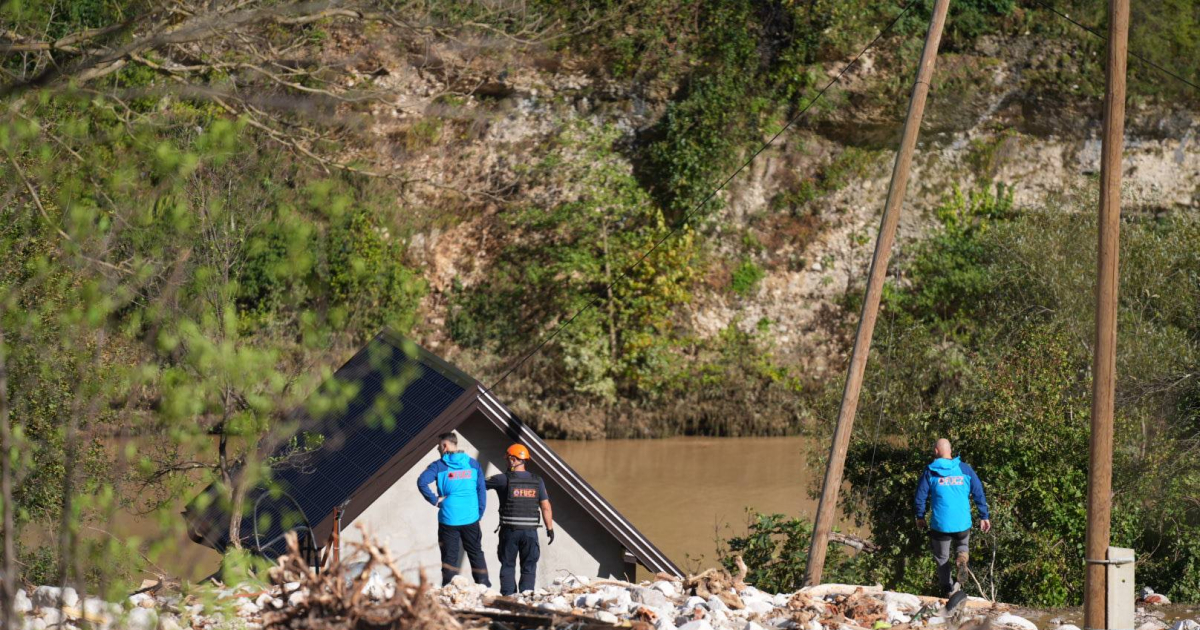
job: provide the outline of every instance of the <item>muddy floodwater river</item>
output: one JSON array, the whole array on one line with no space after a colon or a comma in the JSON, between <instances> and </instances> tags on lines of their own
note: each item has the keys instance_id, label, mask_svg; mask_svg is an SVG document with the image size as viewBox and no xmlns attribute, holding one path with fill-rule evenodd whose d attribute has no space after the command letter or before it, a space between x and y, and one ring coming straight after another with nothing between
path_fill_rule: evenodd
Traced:
<instances>
[{"instance_id":1,"label":"muddy floodwater river","mask_svg":"<svg viewBox=\"0 0 1200 630\"><path fill-rule=\"evenodd\" d=\"M817 445L808 437L747 438L709 438L681 437L650 440L549 441L554 449L654 543L683 569L693 571L717 564L717 540L747 532L747 509L812 518L817 502L809 496L815 479L822 473L808 464ZM122 514L110 529L122 537L137 536L145 540L175 540L174 552L165 552L159 562L164 571L194 579L202 578L216 569L219 559L215 553L188 540L182 531L167 533L155 519ZM857 531L848 524L842 524L844 531ZM176 510L183 509L182 497Z\"/></svg>"},{"instance_id":2,"label":"muddy floodwater river","mask_svg":"<svg viewBox=\"0 0 1200 630\"><path fill-rule=\"evenodd\" d=\"M808 463L815 449L825 448L804 437L746 438L713 438L683 437L653 440L552 441L551 446L629 520L683 569L692 570L717 563L717 540L746 532L748 507L763 512L811 518L816 512L816 500L809 497L811 488L821 473ZM841 524L846 531L856 531L847 524Z\"/></svg>"}]
</instances>

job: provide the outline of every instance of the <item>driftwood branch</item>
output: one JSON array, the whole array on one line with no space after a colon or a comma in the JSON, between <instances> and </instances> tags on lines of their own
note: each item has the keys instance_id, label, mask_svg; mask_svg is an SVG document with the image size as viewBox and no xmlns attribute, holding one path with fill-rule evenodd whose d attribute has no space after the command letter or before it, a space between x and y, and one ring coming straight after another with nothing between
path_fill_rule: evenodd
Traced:
<instances>
[{"instance_id":1,"label":"driftwood branch","mask_svg":"<svg viewBox=\"0 0 1200 630\"><path fill-rule=\"evenodd\" d=\"M854 594L858 591L868 594L883 594L883 589L881 585L868 586L845 584L822 584L810 587L806 587L800 590L807 595L814 598L823 598L832 595L838 595L849 596Z\"/></svg>"},{"instance_id":2,"label":"driftwood branch","mask_svg":"<svg viewBox=\"0 0 1200 630\"><path fill-rule=\"evenodd\" d=\"M837 532L833 532L828 540L853 548L860 552L873 553L879 550L878 545L867 539L854 535Z\"/></svg>"},{"instance_id":3,"label":"driftwood branch","mask_svg":"<svg viewBox=\"0 0 1200 630\"><path fill-rule=\"evenodd\" d=\"M83 50L80 45L119 31L125 28L127 24L115 24L100 28L88 29L69 34L53 41L42 41L29 39L10 30L5 30L0 36L4 41L0 46L0 54L7 54L15 52L52 52L79 53Z\"/></svg>"}]
</instances>

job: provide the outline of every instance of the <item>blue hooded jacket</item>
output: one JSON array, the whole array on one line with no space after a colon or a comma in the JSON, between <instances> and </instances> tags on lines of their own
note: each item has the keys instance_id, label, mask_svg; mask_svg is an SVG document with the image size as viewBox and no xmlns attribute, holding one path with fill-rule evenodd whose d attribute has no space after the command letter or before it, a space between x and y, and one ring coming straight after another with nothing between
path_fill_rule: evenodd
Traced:
<instances>
[{"instance_id":1,"label":"blue hooded jacket","mask_svg":"<svg viewBox=\"0 0 1200 630\"><path fill-rule=\"evenodd\" d=\"M486 504L486 487L482 470L478 462L463 452L444 453L441 458L433 462L422 472L417 481L418 489L429 503L439 508L438 521L442 524L453 526L468 525L476 522L482 517ZM430 485L436 483L436 494L430 489Z\"/></svg>"},{"instance_id":2,"label":"blue hooded jacket","mask_svg":"<svg viewBox=\"0 0 1200 630\"><path fill-rule=\"evenodd\" d=\"M916 489L915 508L917 518L924 518L928 501L933 501L929 526L931 530L943 533L957 533L971 529L973 522L968 496L974 501L982 520L989 520L989 511L981 480L972 468L956 457L952 459L939 458L930 463L923 473Z\"/></svg>"}]
</instances>

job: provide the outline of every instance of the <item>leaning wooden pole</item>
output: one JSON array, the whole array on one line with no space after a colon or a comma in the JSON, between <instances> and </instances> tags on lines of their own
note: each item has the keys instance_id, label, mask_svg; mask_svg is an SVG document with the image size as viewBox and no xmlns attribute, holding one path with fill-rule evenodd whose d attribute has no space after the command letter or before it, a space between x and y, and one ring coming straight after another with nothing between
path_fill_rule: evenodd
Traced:
<instances>
[{"instance_id":1,"label":"leaning wooden pole","mask_svg":"<svg viewBox=\"0 0 1200 630\"><path fill-rule=\"evenodd\" d=\"M1098 236L1098 273L1096 289L1096 331L1094 356L1086 536L1085 627L1091 629L1109 628L1106 616L1106 560L1110 540L1113 431L1119 242L1120 196L1125 108L1127 47L1130 11L1129 0L1110 0L1101 164Z\"/></svg>"},{"instance_id":2,"label":"leaning wooden pole","mask_svg":"<svg viewBox=\"0 0 1200 630\"><path fill-rule=\"evenodd\" d=\"M915 148L942 32L950 0L936 0L911 96L910 103L884 209L878 237L870 269L865 298L854 344L826 472L809 554L806 576L807 585L815 585L821 582L828 541L835 519L839 490L842 483L844 465L879 307L889 259L910 172L913 153Z\"/></svg>"}]
</instances>

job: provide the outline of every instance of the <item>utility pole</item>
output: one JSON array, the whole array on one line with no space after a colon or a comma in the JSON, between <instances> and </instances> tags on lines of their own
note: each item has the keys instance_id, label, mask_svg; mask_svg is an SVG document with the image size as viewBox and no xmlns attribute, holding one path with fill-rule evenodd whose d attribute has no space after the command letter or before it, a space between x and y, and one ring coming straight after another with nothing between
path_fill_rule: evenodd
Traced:
<instances>
[{"instance_id":1,"label":"utility pole","mask_svg":"<svg viewBox=\"0 0 1200 630\"><path fill-rule=\"evenodd\" d=\"M1125 109L1127 48L1130 10L1128 0L1109 0L1109 22L1100 183L1100 202L1098 228L1098 273L1096 291L1096 332L1094 352L1086 539L1085 610L1085 627L1091 629L1109 628L1106 613L1106 564L1110 540L1113 431L1119 238L1120 196Z\"/></svg>"},{"instance_id":2,"label":"utility pole","mask_svg":"<svg viewBox=\"0 0 1200 630\"><path fill-rule=\"evenodd\" d=\"M879 307L891 249L894 240L926 100L950 0L936 0L915 80L898 153L896 159L870 270L864 302L854 344L825 477L809 553L805 582L811 586L821 582L828 541L836 515L838 494L842 481L844 465Z\"/></svg>"}]
</instances>

